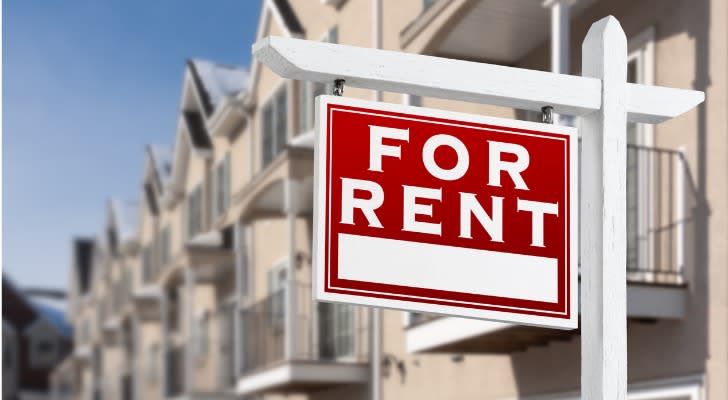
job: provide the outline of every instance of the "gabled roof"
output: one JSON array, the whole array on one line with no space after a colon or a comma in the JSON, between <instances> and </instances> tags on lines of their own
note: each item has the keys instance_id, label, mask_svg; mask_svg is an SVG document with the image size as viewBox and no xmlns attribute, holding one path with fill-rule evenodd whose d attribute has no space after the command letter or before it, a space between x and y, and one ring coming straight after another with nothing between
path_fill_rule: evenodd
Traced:
<instances>
[{"instance_id":1,"label":"gabled roof","mask_svg":"<svg viewBox=\"0 0 728 400\"><path fill-rule=\"evenodd\" d=\"M163 145L148 145L147 150L153 166L155 174L159 184L163 188L169 180L172 172L172 165L173 153L170 147Z\"/></svg>"},{"instance_id":2,"label":"gabled roof","mask_svg":"<svg viewBox=\"0 0 728 400\"><path fill-rule=\"evenodd\" d=\"M255 40L257 42L262 39L266 32L268 18L272 15L281 27L285 35L291 37L305 37L305 31L303 27L290 4L287 0L264 0L261 8ZM258 77L260 69L260 62L253 58L250 73L248 92L238 94L238 99L242 100L247 106L250 102L252 98L249 96L253 94L258 83Z\"/></svg>"},{"instance_id":3,"label":"gabled roof","mask_svg":"<svg viewBox=\"0 0 728 400\"><path fill-rule=\"evenodd\" d=\"M132 242L136 239L138 229L137 228L139 209L139 204L137 201L123 200L113 198L109 200L109 208L114 225L117 231L119 240L121 244Z\"/></svg>"},{"instance_id":4,"label":"gabled roof","mask_svg":"<svg viewBox=\"0 0 728 400\"><path fill-rule=\"evenodd\" d=\"M73 242L73 263L72 267L77 281L79 294L87 293L90 290L93 264L94 240L87 238L76 238Z\"/></svg>"},{"instance_id":5,"label":"gabled roof","mask_svg":"<svg viewBox=\"0 0 728 400\"><path fill-rule=\"evenodd\" d=\"M188 65L197 88L205 115L209 117L226 97L232 97L237 95L247 87L248 71L244 68L219 64L211 61L196 59L188 60Z\"/></svg>"},{"instance_id":6,"label":"gabled roof","mask_svg":"<svg viewBox=\"0 0 728 400\"><path fill-rule=\"evenodd\" d=\"M274 8L274 10L280 17L285 27L291 35L298 36L303 36L305 32L303 27L290 4L287 0L272 0L271 4Z\"/></svg>"},{"instance_id":7,"label":"gabled roof","mask_svg":"<svg viewBox=\"0 0 728 400\"><path fill-rule=\"evenodd\" d=\"M155 216L159 211L159 206L164 196L172 176L173 154L172 149L163 145L147 145L143 178L142 183L142 200L147 206L150 212Z\"/></svg>"}]
</instances>

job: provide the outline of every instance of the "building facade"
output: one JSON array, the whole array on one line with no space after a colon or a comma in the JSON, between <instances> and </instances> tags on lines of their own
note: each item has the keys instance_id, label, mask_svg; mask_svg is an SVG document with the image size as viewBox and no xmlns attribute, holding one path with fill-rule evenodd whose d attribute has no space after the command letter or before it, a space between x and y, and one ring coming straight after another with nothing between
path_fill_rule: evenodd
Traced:
<instances>
[{"instance_id":1,"label":"building facade","mask_svg":"<svg viewBox=\"0 0 728 400\"><path fill-rule=\"evenodd\" d=\"M101 235L74 242L70 316L76 331L74 354L54 372L53 382L74 387L74 399L350 398L355 399L578 399L580 352L579 331L558 331L498 323L313 302L311 292L314 97L332 90L331 84L284 80L255 61L245 69L193 59L186 64L174 142L169 146L149 145L137 200L129 202L110 200ZM256 39L277 35L569 73L580 74L580 44L592 22L611 14L619 19L629 39L628 81L706 91L706 102L696 109L660 126L629 124L627 246L629 399L728 399L728 274L725 267L728 235L728 186L725 181L728 119L727 5L721 0L558 0L542 2L505 0L263 0ZM541 116L521 110L345 87L345 96L509 118L536 120ZM574 118L561 115L559 123L574 124Z\"/></svg>"}]
</instances>

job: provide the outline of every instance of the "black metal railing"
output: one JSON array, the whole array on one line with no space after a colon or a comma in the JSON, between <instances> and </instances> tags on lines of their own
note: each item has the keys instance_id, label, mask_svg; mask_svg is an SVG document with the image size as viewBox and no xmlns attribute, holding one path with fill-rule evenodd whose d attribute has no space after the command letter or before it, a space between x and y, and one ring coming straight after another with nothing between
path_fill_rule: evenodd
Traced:
<instances>
[{"instance_id":1,"label":"black metal railing","mask_svg":"<svg viewBox=\"0 0 728 400\"><path fill-rule=\"evenodd\" d=\"M695 200L695 194L687 162L680 151L633 145L627 145L627 278L629 282L680 285L687 283L685 265L687 246Z\"/></svg>"},{"instance_id":2,"label":"black metal railing","mask_svg":"<svg viewBox=\"0 0 728 400\"><path fill-rule=\"evenodd\" d=\"M244 373L276 362L283 359L284 354L285 326L285 311L284 307L285 295L285 290L280 289L262 300L242 310L242 324L244 331L242 335L243 358L242 369Z\"/></svg>"},{"instance_id":3,"label":"black metal railing","mask_svg":"<svg viewBox=\"0 0 728 400\"><path fill-rule=\"evenodd\" d=\"M287 293L285 289L278 290L241 311L242 333L242 373L246 374L285 361L330 361L345 360L349 362L364 362L367 358L366 351L368 318L364 309L356 306L324 303L316 303L311 300L311 285L298 283L296 287L296 311L289 316L286 312L287 304ZM295 318L295 333L292 337L294 350L286 359L287 318Z\"/></svg>"}]
</instances>

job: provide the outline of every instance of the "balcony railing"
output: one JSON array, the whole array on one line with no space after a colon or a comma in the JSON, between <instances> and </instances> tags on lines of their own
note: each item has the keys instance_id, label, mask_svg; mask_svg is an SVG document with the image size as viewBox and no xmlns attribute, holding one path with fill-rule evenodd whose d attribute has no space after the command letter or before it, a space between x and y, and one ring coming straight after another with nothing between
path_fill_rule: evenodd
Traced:
<instances>
[{"instance_id":1,"label":"balcony railing","mask_svg":"<svg viewBox=\"0 0 728 400\"><path fill-rule=\"evenodd\" d=\"M679 286L687 284L686 257L690 252L687 239L691 236L693 218L692 211L695 206L696 196L688 165L682 153L678 151L629 144L627 150L627 255L626 266L628 283L637 284ZM423 313L411 313L407 326L414 327L438 319L439 315Z\"/></svg>"},{"instance_id":2,"label":"balcony railing","mask_svg":"<svg viewBox=\"0 0 728 400\"><path fill-rule=\"evenodd\" d=\"M242 311L243 341L243 372L247 372L283 359L285 343L285 310L284 306L285 296L285 290L281 289Z\"/></svg>"},{"instance_id":3,"label":"balcony railing","mask_svg":"<svg viewBox=\"0 0 728 400\"><path fill-rule=\"evenodd\" d=\"M270 367L282 362L293 361L348 362L364 362L366 358L366 331L368 322L362 309L354 306L324 303L316 303L311 300L311 287L306 284L296 284L297 309L294 314L296 331L293 336L295 351L286 358L287 323L286 300L287 291L283 289L277 291L260 301L242 310L242 345L243 357L242 372L245 374Z\"/></svg>"},{"instance_id":4,"label":"balcony railing","mask_svg":"<svg viewBox=\"0 0 728 400\"><path fill-rule=\"evenodd\" d=\"M675 285L686 284L686 256L689 250L686 238L691 235L692 221L692 211L695 205L696 196L688 166L683 154L679 151L634 145L627 145L627 278L629 282Z\"/></svg>"}]
</instances>

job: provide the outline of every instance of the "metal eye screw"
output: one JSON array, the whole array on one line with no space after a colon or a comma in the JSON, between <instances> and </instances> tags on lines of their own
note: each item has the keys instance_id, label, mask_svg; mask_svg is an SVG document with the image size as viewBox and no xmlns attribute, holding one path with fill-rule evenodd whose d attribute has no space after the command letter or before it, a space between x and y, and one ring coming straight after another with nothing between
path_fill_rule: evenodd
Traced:
<instances>
[{"instance_id":1,"label":"metal eye screw","mask_svg":"<svg viewBox=\"0 0 728 400\"><path fill-rule=\"evenodd\" d=\"M345 81L344 79L338 79L334 80L334 86L332 92L333 96L342 96L344 91L344 87Z\"/></svg>"}]
</instances>

